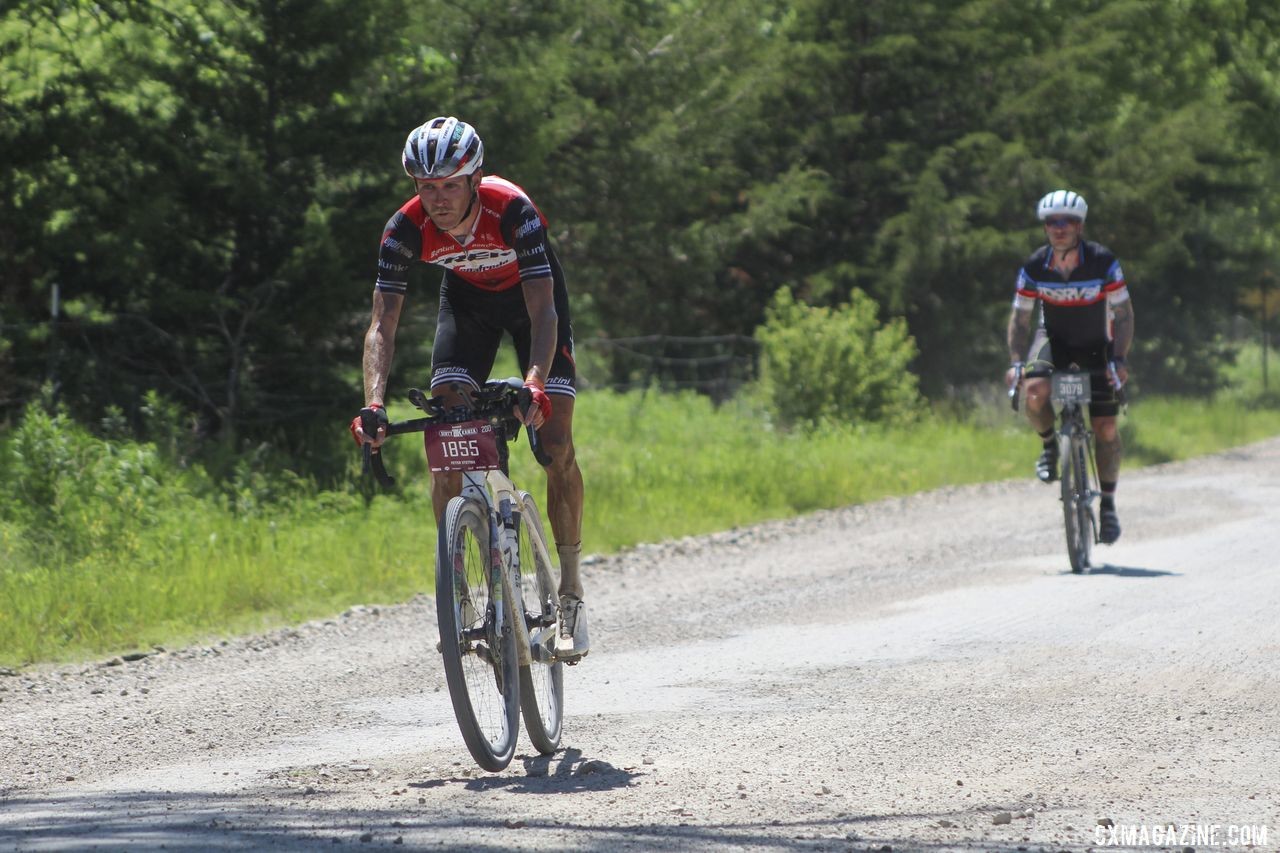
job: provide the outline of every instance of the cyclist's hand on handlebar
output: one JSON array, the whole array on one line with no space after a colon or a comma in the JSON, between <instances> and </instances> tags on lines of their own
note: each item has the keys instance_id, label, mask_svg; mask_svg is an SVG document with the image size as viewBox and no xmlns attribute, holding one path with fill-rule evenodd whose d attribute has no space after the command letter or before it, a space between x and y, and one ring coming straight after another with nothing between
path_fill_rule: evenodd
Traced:
<instances>
[{"instance_id":1,"label":"cyclist's hand on handlebar","mask_svg":"<svg viewBox=\"0 0 1280 853\"><path fill-rule=\"evenodd\" d=\"M1025 366L1023 362L1019 361L1013 361L1006 371L1005 378L1006 387L1012 391L1019 382L1023 379L1025 372Z\"/></svg>"},{"instance_id":2,"label":"cyclist's hand on handlebar","mask_svg":"<svg viewBox=\"0 0 1280 853\"><path fill-rule=\"evenodd\" d=\"M522 387L529 393L530 403L522 412L520 406L516 406L516 416L522 423L538 429L550 419L552 411L551 402L541 383L535 380L527 379Z\"/></svg>"},{"instance_id":3,"label":"cyclist's hand on handlebar","mask_svg":"<svg viewBox=\"0 0 1280 853\"><path fill-rule=\"evenodd\" d=\"M1017 411L1019 407L1019 399L1021 391L1022 380L1024 376L1024 364L1020 361L1014 361L1006 371L1005 379L1008 392L1008 397L1014 411Z\"/></svg>"},{"instance_id":4,"label":"cyclist's hand on handlebar","mask_svg":"<svg viewBox=\"0 0 1280 853\"><path fill-rule=\"evenodd\" d=\"M370 443L375 449L382 444L386 436L386 429L389 419L383 406L375 403L361 410L359 414L354 417L349 427L354 439L359 447Z\"/></svg>"},{"instance_id":5,"label":"cyclist's hand on handlebar","mask_svg":"<svg viewBox=\"0 0 1280 853\"><path fill-rule=\"evenodd\" d=\"M1108 371L1108 380L1114 388L1120 389L1127 381L1129 376L1126 362L1123 358L1117 357L1111 361L1112 370Z\"/></svg>"}]
</instances>

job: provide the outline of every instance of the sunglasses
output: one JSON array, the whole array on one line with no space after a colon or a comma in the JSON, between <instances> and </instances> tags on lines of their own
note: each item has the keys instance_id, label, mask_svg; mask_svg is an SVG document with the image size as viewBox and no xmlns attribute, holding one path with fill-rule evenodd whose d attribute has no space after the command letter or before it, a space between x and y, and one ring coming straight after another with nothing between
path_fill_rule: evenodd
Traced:
<instances>
[{"instance_id":1,"label":"sunglasses","mask_svg":"<svg viewBox=\"0 0 1280 853\"><path fill-rule=\"evenodd\" d=\"M1070 217L1060 217L1058 218L1049 218L1044 221L1046 226L1053 228L1063 228L1078 224L1081 220Z\"/></svg>"}]
</instances>

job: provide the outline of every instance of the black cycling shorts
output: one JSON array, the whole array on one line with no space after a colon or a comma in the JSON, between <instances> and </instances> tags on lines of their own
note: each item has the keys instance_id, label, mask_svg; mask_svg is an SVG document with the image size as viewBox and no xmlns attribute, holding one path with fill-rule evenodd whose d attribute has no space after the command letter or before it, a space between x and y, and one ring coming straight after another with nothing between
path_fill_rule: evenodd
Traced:
<instances>
[{"instance_id":1,"label":"black cycling shorts","mask_svg":"<svg viewBox=\"0 0 1280 853\"><path fill-rule=\"evenodd\" d=\"M521 285L499 292L484 291L447 272L442 280L437 326L432 355L432 389L456 381L476 388L489 378L504 332L510 335L514 345L521 374L526 374L529 367L531 342L531 325ZM559 264L552 255L553 299L558 318L556 350L545 385L546 393L576 397L576 372L567 287Z\"/></svg>"},{"instance_id":2,"label":"black cycling shorts","mask_svg":"<svg viewBox=\"0 0 1280 853\"><path fill-rule=\"evenodd\" d=\"M1043 337L1034 342L1027 363L1026 378L1048 377L1054 369L1068 369L1073 365L1089 371L1092 391L1089 409L1091 415L1101 417L1115 417L1120 410L1114 387L1111 386L1107 371L1111 356L1109 344L1090 348L1069 347L1051 338Z\"/></svg>"}]
</instances>

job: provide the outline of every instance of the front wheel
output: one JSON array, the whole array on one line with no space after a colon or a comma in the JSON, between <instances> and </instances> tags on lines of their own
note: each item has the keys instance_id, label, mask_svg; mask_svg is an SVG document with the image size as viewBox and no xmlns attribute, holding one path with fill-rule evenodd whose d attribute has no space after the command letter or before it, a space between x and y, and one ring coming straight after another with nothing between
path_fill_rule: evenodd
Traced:
<instances>
[{"instance_id":1,"label":"front wheel","mask_svg":"<svg viewBox=\"0 0 1280 853\"><path fill-rule=\"evenodd\" d=\"M519 556L524 616L528 625L531 639L531 661L520 668L520 699L525 728L532 744L541 754L550 755L557 749L561 736L564 704L563 687L563 663L549 661L546 656L554 651L555 642L558 580L550 561L538 507L528 492L520 492Z\"/></svg>"},{"instance_id":2,"label":"front wheel","mask_svg":"<svg viewBox=\"0 0 1280 853\"><path fill-rule=\"evenodd\" d=\"M1062 438L1061 489L1067 549L1072 572L1079 574L1087 570L1090 564L1090 552L1094 533L1089 491L1088 460L1085 436L1076 429L1068 427L1064 429Z\"/></svg>"},{"instance_id":3,"label":"front wheel","mask_svg":"<svg viewBox=\"0 0 1280 853\"><path fill-rule=\"evenodd\" d=\"M436 603L444 670L455 715L465 742L476 763L492 773L506 768L514 755L518 730L519 671L512 602L503 601L501 580L493 572L489 531L489 515L483 502L455 496L449 503L441 525L437 556Z\"/></svg>"}]
</instances>

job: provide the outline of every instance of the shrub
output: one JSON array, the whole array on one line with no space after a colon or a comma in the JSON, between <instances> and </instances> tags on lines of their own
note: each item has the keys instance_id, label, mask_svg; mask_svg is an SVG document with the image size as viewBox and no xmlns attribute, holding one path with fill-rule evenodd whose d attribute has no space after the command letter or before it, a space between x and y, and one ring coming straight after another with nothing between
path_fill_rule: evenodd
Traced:
<instances>
[{"instance_id":1,"label":"shrub","mask_svg":"<svg viewBox=\"0 0 1280 853\"><path fill-rule=\"evenodd\" d=\"M74 561L96 550L127 552L135 545L137 529L148 525L163 492L168 500L184 492L174 484L162 489L164 467L153 445L106 441L92 435L60 409L40 400L28 405L21 420L0 451L4 461L0 468L0 520L20 529L41 555L46 566Z\"/></svg>"},{"instance_id":2,"label":"shrub","mask_svg":"<svg viewBox=\"0 0 1280 853\"><path fill-rule=\"evenodd\" d=\"M923 409L916 376L907 369L917 352L914 340L907 332L905 321L899 318L880 325L875 301L855 288L848 303L834 309L797 303L787 288L778 290L767 310L765 323L755 333L762 346L761 388L775 417L782 423L798 424L879 422L900 424L914 421Z\"/></svg>"}]
</instances>

